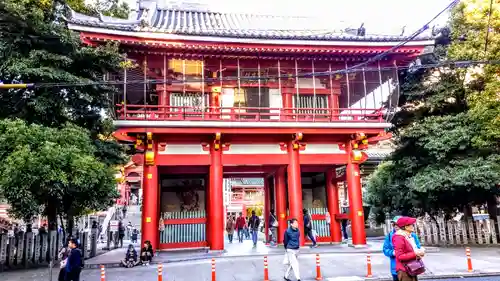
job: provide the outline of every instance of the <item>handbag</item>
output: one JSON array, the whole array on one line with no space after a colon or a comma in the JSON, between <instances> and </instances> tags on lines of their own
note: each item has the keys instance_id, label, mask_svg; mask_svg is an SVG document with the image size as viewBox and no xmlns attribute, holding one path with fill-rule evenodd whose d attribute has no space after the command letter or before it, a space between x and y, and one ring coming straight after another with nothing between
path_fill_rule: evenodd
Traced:
<instances>
[{"instance_id":1,"label":"handbag","mask_svg":"<svg viewBox=\"0 0 500 281\"><path fill-rule=\"evenodd\" d=\"M415 259L417 260L413 260L405 264L406 273L411 276L416 276L421 274L425 272L426 271L425 266L422 260L420 259Z\"/></svg>"}]
</instances>

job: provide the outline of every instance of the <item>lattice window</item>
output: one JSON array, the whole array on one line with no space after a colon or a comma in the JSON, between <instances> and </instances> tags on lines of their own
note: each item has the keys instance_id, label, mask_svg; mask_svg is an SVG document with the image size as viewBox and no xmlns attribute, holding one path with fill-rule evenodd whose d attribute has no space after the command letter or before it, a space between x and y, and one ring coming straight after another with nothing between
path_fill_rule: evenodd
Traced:
<instances>
[{"instance_id":1,"label":"lattice window","mask_svg":"<svg viewBox=\"0 0 500 281\"><path fill-rule=\"evenodd\" d=\"M192 113L195 115L199 114L204 111L209 105L209 97L207 94L203 95L200 93L170 93L170 105L174 107L184 107L181 111L188 114ZM176 109L179 110L181 109Z\"/></svg>"},{"instance_id":2,"label":"lattice window","mask_svg":"<svg viewBox=\"0 0 500 281\"><path fill-rule=\"evenodd\" d=\"M293 104L294 108L298 108L299 109L294 111L299 114L324 115L328 114L328 100L328 96L324 95L297 95L293 95Z\"/></svg>"}]
</instances>

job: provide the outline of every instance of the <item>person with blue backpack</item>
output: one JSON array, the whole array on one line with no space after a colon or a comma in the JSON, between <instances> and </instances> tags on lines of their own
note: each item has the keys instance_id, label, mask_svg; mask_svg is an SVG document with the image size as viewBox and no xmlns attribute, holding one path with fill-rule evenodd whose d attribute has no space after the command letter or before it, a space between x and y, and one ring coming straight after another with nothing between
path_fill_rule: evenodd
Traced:
<instances>
[{"instance_id":1,"label":"person with blue backpack","mask_svg":"<svg viewBox=\"0 0 500 281\"><path fill-rule=\"evenodd\" d=\"M392 238L395 233L397 230L397 222L400 217L401 219L401 216L395 216L391 222L392 224L393 229L385 238L385 239L383 247L383 251L384 255L390 258L390 264L391 274L393 278L394 281L398 281L398 279L396 269L396 259L395 255L394 246L392 242ZM421 245L418 237L415 233L410 234L412 235L415 241L417 248L421 249Z\"/></svg>"}]
</instances>

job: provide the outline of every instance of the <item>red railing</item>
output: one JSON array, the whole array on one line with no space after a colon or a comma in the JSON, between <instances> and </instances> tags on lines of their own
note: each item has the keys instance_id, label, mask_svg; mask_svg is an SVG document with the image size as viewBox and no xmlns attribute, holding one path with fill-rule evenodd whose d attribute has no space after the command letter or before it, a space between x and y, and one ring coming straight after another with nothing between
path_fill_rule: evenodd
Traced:
<instances>
[{"instance_id":1,"label":"red railing","mask_svg":"<svg viewBox=\"0 0 500 281\"><path fill-rule=\"evenodd\" d=\"M281 122L285 121L316 122L384 122L383 109L357 108L340 108L336 109L320 108L270 108L248 107L200 107L178 106L146 105L126 105L118 104L117 115L118 120L136 120L159 121L222 121L245 122Z\"/></svg>"}]
</instances>

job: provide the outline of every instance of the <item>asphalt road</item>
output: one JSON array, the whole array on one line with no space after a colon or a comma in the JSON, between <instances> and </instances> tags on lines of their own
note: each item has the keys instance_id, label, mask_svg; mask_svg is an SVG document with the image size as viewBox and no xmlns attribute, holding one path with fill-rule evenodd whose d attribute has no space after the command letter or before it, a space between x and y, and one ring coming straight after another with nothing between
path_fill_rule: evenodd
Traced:
<instances>
[{"instance_id":1,"label":"asphalt road","mask_svg":"<svg viewBox=\"0 0 500 281\"><path fill-rule=\"evenodd\" d=\"M500 281L500 276L493 276L491 277L471 277L465 278L441 279L425 279L428 281L458 281L462 280L467 281Z\"/></svg>"}]
</instances>

